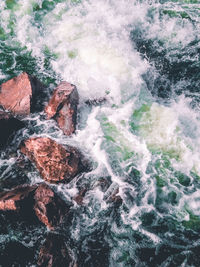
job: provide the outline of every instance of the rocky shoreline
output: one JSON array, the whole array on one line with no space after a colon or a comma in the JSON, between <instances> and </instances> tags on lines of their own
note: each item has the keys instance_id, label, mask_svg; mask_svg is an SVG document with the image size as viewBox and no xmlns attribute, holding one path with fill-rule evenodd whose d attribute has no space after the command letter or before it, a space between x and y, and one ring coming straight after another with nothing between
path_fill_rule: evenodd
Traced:
<instances>
[{"instance_id":1,"label":"rocky shoreline","mask_svg":"<svg viewBox=\"0 0 200 267\"><path fill-rule=\"evenodd\" d=\"M68 145L64 146L58 143L49 137L35 136L22 140L17 148L18 153L16 158L17 168L30 170L26 166L28 162L38 173L43 182L32 184L29 183L26 175L21 177L18 182L10 182L8 177L5 183L9 183L9 189L2 186L0 196L0 214L12 221L14 216L17 223L24 221L31 224L42 225L46 226L48 233L39 250L37 266L69 266L73 267L78 266L71 250L66 244L64 237L60 232L64 229L63 225L70 224L71 219L71 209L74 204L80 206L84 205L84 197L89 190L87 186L78 188L79 193L71 199L71 203L64 200L56 191L54 185L57 184L66 184L72 181L76 177L91 170L91 165L87 159L77 148ZM5 153L7 145L20 129L24 129L28 127L23 121L34 112L43 111L45 115L45 120L55 120L58 126L66 136L71 136L76 131L77 115L77 107L79 102L79 98L77 88L73 85L65 81L60 83L54 90L47 105L41 99L46 89L40 81L26 73L22 74L4 83L0 87L0 151ZM114 190L105 201L121 204L121 198L117 195L119 190ZM99 180L99 185L104 187L109 186L106 181Z\"/></svg>"},{"instance_id":2,"label":"rocky shoreline","mask_svg":"<svg viewBox=\"0 0 200 267\"><path fill-rule=\"evenodd\" d=\"M69 146L66 148L49 138L45 137L35 137L23 141L19 148L21 152L22 160L25 156L31 161L38 170L41 176L47 183L41 183L32 185L26 184L22 184L9 190L6 190L0 193L0 212L6 215L10 213L16 213L21 220L29 219L34 221L37 220L41 223L43 223L51 232L60 227L65 219L66 220L71 206L65 202L51 187L48 183L67 183L72 180L75 176L87 170L89 166L84 166L83 156L76 148ZM22 74L4 83L0 87L0 126L1 130L0 137L0 148L2 152L13 135L20 129L27 127L22 120L38 109L35 107L37 99L45 88L40 81L26 73ZM64 134L68 136L74 133L76 128L76 123L78 99L78 92L75 86L66 82L61 82L54 91L52 96L49 101L44 110L47 119L54 119ZM38 266L56 266L66 264L65 266L75 266L62 238L62 237L52 233L47 236L46 240L40 250L38 258ZM80 204L80 195L74 198ZM61 251L57 251L59 246Z\"/></svg>"}]
</instances>

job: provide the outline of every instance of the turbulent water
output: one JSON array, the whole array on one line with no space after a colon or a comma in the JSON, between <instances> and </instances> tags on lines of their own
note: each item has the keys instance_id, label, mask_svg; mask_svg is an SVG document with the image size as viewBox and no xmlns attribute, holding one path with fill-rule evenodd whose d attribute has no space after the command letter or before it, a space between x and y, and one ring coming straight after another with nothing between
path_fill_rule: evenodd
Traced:
<instances>
[{"instance_id":1,"label":"turbulent water","mask_svg":"<svg viewBox=\"0 0 200 267\"><path fill-rule=\"evenodd\" d=\"M68 143L79 148L92 162L92 171L75 178L70 184L53 186L65 200L73 204L73 216L71 223L62 230L78 266L107 266L111 267L138 266L200 266L200 118L199 114L200 86L200 0L148 0L53 0L1 0L0 5L0 84L24 71L36 76L48 86L49 94L60 80L65 80L76 85L80 96L78 112L78 124L76 132L72 137L66 137L57 127L55 121L44 121L44 113L37 113L24 120L29 129L19 131L10 143L9 154L2 152L0 162L1 190L10 188L16 176L23 181L27 175L31 184L42 181L35 167L18 172L16 161L20 155L19 151L15 152L22 140L31 136L47 136L64 145ZM45 228L27 225L22 222L13 222L9 224L2 217L0 223L0 251L10 242L17 242L30 249L34 255L31 260L22 255L23 260L13 256L13 250L8 256L7 263L0 262L1 266L36 266L38 249L44 238ZM80 188L87 188L83 206L79 206L72 200ZM108 200L116 193L122 200L122 204ZM88 100L96 100L94 105L88 104Z\"/></svg>"}]
</instances>

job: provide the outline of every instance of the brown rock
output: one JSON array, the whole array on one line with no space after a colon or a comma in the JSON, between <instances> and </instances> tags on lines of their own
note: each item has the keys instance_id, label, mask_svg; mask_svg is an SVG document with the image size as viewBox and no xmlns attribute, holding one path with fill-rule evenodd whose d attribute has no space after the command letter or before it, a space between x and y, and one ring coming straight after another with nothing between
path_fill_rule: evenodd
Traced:
<instances>
[{"instance_id":1,"label":"brown rock","mask_svg":"<svg viewBox=\"0 0 200 267\"><path fill-rule=\"evenodd\" d=\"M60 225L63 222L65 215L66 217L69 210L69 207L61 198L57 196L54 192L48 185L44 184L40 184L36 190L35 193L34 197L35 201L34 209L36 214L40 221L44 223L49 229L53 230L54 228L55 227Z\"/></svg>"},{"instance_id":2,"label":"brown rock","mask_svg":"<svg viewBox=\"0 0 200 267\"><path fill-rule=\"evenodd\" d=\"M28 75L29 74L23 73L22 74L2 84L0 88L0 105L1 105L7 110L11 111L13 114L18 115L28 115L30 112L30 103L32 95L32 91L30 79Z\"/></svg>"},{"instance_id":3,"label":"brown rock","mask_svg":"<svg viewBox=\"0 0 200 267\"><path fill-rule=\"evenodd\" d=\"M76 196L74 196L73 200L79 205L83 205L84 203L84 197L87 192L87 190L85 187L83 190L82 188Z\"/></svg>"},{"instance_id":4,"label":"brown rock","mask_svg":"<svg viewBox=\"0 0 200 267\"><path fill-rule=\"evenodd\" d=\"M37 137L35 138L31 138L25 141L21 148L21 152L25 154L29 159L35 163L42 177L49 182L55 183L63 181L68 183L74 176L78 174L81 169L81 160L80 155L75 148L69 147L66 149L61 145L57 143L53 140L49 138L45 137Z\"/></svg>"},{"instance_id":5,"label":"brown rock","mask_svg":"<svg viewBox=\"0 0 200 267\"><path fill-rule=\"evenodd\" d=\"M122 204L122 200L120 196L118 195L119 191L118 187L117 190L116 188L112 194L111 194L107 200L108 202L112 202L120 205Z\"/></svg>"},{"instance_id":6,"label":"brown rock","mask_svg":"<svg viewBox=\"0 0 200 267\"><path fill-rule=\"evenodd\" d=\"M0 211L12 211L19 212L22 218L26 218L29 217L29 219L34 217L39 219L43 223L50 229L52 230L63 222L69 211L70 206L65 203L47 184L42 183L38 184L32 186L28 185L19 186L8 192L8 191L0 193Z\"/></svg>"},{"instance_id":7,"label":"brown rock","mask_svg":"<svg viewBox=\"0 0 200 267\"><path fill-rule=\"evenodd\" d=\"M43 90L41 90L43 86L35 77L31 76L26 73L23 73L18 76L0 85L0 106L2 106L4 110L6 110L12 113L13 115L18 116L25 116L30 114L32 108L31 105L34 101L34 105L35 103L37 92Z\"/></svg>"},{"instance_id":8,"label":"brown rock","mask_svg":"<svg viewBox=\"0 0 200 267\"><path fill-rule=\"evenodd\" d=\"M65 135L69 136L70 135L75 131L76 125L77 109L78 101L79 99L77 90L75 86L69 83L65 82L61 82L55 90L52 97L49 102L45 109L45 111L47 115L47 119L50 119L54 117L54 118L57 122L59 126L63 131Z\"/></svg>"},{"instance_id":9,"label":"brown rock","mask_svg":"<svg viewBox=\"0 0 200 267\"><path fill-rule=\"evenodd\" d=\"M49 233L44 243L40 249L39 257L37 262L38 266L47 267L58 267L56 266L65 267L74 267L76 266L73 259L69 249L66 245L63 237L57 234L51 233Z\"/></svg>"},{"instance_id":10,"label":"brown rock","mask_svg":"<svg viewBox=\"0 0 200 267\"><path fill-rule=\"evenodd\" d=\"M24 185L26 186L20 186L8 192L8 191L0 193L0 210L6 211L8 210L12 210L19 211L24 201L28 201L27 200L36 188L36 186Z\"/></svg>"}]
</instances>

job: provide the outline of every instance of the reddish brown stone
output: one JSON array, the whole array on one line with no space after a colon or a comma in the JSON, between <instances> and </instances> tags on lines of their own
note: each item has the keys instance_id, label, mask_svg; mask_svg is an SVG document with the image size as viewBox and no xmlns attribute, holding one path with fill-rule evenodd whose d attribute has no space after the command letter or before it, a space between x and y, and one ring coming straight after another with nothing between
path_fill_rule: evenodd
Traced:
<instances>
[{"instance_id":1,"label":"reddish brown stone","mask_svg":"<svg viewBox=\"0 0 200 267\"><path fill-rule=\"evenodd\" d=\"M62 223L64 219L64 217L66 217L69 210L69 206L67 206L65 202L53 192L53 191L48 185L44 184L40 184L36 190L35 193L34 197L35 201L34 209L36 214L40 221L44 223L49 229L53 230L54 228Z\"/></svg>"},{"instance_id":2,"label":"reddish brown stone","mask_svg":"<svg viewBox=\"0 0 200 267\"><path fill-rule=\"evenodd\" d=\"M59 126L63 131L65 135L69 136L70 135L75 131L76 125L77 109L78 101L79 99L77 90L75 86L69 83L65 82L61 82L55 90L52 97L49 102L45 109L45 111L47 115L47 119L50 119L54 117L54 118L57 122Z\"/></svg>"},{"instance_id":3,"label":"reddish brown stone","mask_svg":"<svg viewBox=\"0 0 200 267\"><path fill-rule=\"evenodd\" d=\"M28 73L23 73L18 76L0 85L0 106L4 108L3 109L8 111L14 115L15 116L24 116L29 115L31 111L33 111L34 106L36 103L37 98L39 97L38 94L43 94L43 90L42 90L44 87L41 82L34 77L27 74Z\"/></svg>"},{"instance_id":4,"label":"reddish brown stone","mask_svg":"<svg viewBox=\"0 0 200 267\"><path fill-rule=\"evenodd\" d=\"M29 77L27 73L22 73L22 74L2 84L0 88L0 105L1 105L7 110L11 111L13 114L18 115L28 115L30 112L30 101L32 96L32 92L31 83Z\"/></svg>"},{"instance_id":5,"label":"reddish brown stone","mask_svg":"<svg viewBox=\"0 0 200 267\"><path fill-rule=\"evenodd\" d=\"M21 206L23 201L25 201L36 188L36 186L24 185L26 186L20 186L8 192L7 191L5 192L0 193L0 210L6 211L9 210L15 210L15 211L19 210Z\"/></svg>"},{"instance_id":6,"label":"reddish brown stone","mask_svg":"<svg viewBox=\"0 0 200 267\"><path fill-rule=\"evenodd\" d=\"M50 138L42 137L37 137L35 138L31 138L25 141L21 148L21 152L25 154L29 159L35 163L39 171L43 178L49 182L53 182L54 183L63 181L68 182L76 175L77 175L80 170L79 166L81 165L81 160L79 154L75 148L70 147L66 150L62 145L58 144Z\"/></svg>"},{"instance_id":7,"label":"reddish brown stone","mask_svg":"<svg viewBox=\"0 0 200 267\"><path fill-rule=\"evenodd\" d=\"M19 212L22 218L26 218L27 216L32 218L34 217L43 223L50 229L52 230L63 222L69 211L70 206L65 203L47 184L41 183L42 184L37 184L33 186L27 185L17 187L10 191L7 191L0 194L0 211L12 211Z\"/></svg>"}]
</instances>

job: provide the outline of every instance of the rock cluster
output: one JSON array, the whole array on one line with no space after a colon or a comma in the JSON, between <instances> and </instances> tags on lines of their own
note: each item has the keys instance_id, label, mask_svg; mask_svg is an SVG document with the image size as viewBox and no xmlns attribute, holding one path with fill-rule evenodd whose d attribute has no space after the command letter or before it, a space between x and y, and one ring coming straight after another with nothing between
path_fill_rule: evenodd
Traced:
<instances>
[{"instance_id":1,"label":"rock cluster","mask_svg":"<svg viewBox=\"0 0 200 267\"><path fill-rule=\"evenodd\" d=\"M20 163L18 167L25 166L27 162L38 171L38 175L45 181L31 185L26 180L25 184L20 184L24 177L19 178L19 186L12 182L10 187L0 191L0 214L7 216L14 215L18 219L33 221L47 227L49 231L47 236L40 249L37 264L40 266L66 266L77 267L76 262L62 235L58 234L61 228L66 222L69 223L73 204L75 202L79 205L84 205L84 198L89 189L83 186L79 189L79 194L75 195L69 205L56 191L55 184L62 183L68 183L83 172L88 170L88 163L77 148L70 146L64 146L49 137L39 136L34 136L22 141L19 147L20 155L18 159ZM61 82L55 89L48 103L44 109L40 106L41 96L46 89L42 83L34 77L23 72L22 74L0 85L0 150L5 152L3 149L8 142L17 131L27 126L24 122L27 116L36 111L44 111L47 120L53 119L66 136L70 136L75 132L76 128L77 108L79 99L78 92L75 86L67 82ZM120 202L121 200L117 195L118 191L114 192L108 197L107 202ZM30 251L21 243L16 245L24 251ZM4 249L9 252L13 245L11 243ZM0 259L8 260L0 252ZM88 102L89 106L90 104L99 104L95 99L95 103ZM32 251L29 257L33 258ZM8 267L13 264L8 262ZM13 259L18 258L15 254ZM25 175L28 180L28 174ZM102 98L99 102L104 101Z\"/></svg>"},{"instance_id":2,"label":"rock cluster","mask_svg":"<svg viewBox=\"0 0 200 267\"><path fill-rule=\"evenodd\" d=\"M25 160L25 156L29 159L39 172L39 175L47 182L31 185L27 184L23 184L8 190L3 190L0 194L0 213L7 214L16 214L18 218L34 220L45 225L49 230L53 231L60 228L67 218L72 204L66 203L55 191L49 183L68 183L76 176L84 170L84 162L83 157L79 151L75 148L70 146L63 146L50 138L38 136L23 140L19 148L23 156L19 161ZM26 73L22 74L0 85L0 148L2 151L10 138L19 130L25 127L24 119L37 109L37 97L42 94L45 88L40 81ZM61 82L54 91L53 94L44 110L46 114L46 119L54 119L59 127L65 135L69 136L75 132L76 126L77 107L79 98L77 90L75 86L66 82ZM50 232L40 250L38 261L38 266L74 266L72 258L62 236L55 235L54 233Z\"/></svg>"},{"instance_id":3,"label":"rock cluster","mask_svg":"<svg viewBox=\"0 0 200 267\"><path fill-rule=\"evenodd\" d=\"M7 191L0 193L0 211L14 211L21 214L26 216L27 215L22 213L29 211L29 215L33 216L37 216L38 219L50 229L52 230L56 227L60 225L63 221L68 212L70 207L66 204L64 200L62 200L45 182L40 184L36 184L32 186L30 185L25 185L19 186L10 191Z\"/></svg>"}]
</instances>

